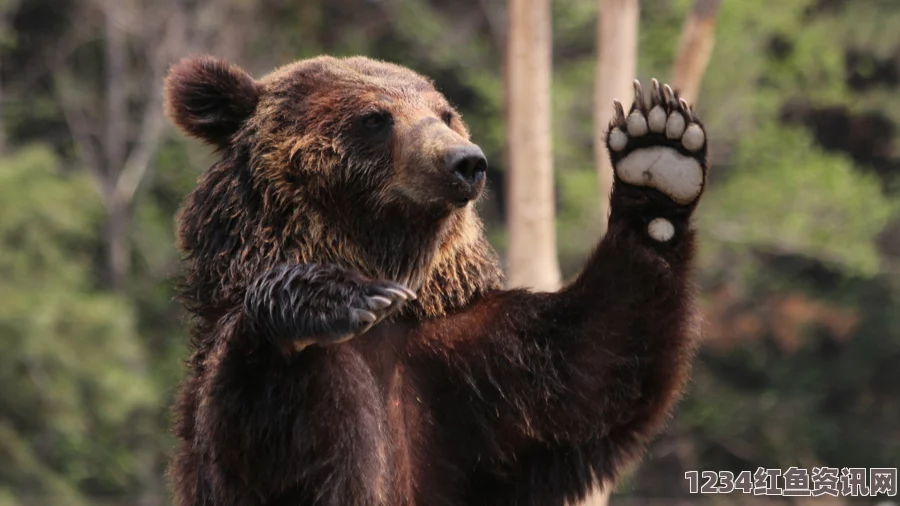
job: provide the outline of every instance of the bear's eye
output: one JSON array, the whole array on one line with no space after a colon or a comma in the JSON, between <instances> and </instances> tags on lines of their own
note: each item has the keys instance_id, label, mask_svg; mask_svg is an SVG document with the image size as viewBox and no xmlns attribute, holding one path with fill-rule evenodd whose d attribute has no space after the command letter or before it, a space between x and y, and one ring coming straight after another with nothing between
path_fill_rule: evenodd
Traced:
<instances>
[{"instance_id":1,"label":"bear's eye","mask_svg":"<svg viewBox=\"0 0 900 506\"><path fill-rule=\"evenodd\" d=\"M389 113L385 112L373 112L362 117L362 125L367 129L373 131L380 131L389 125L392 119Z\"/></svg>"},{"instance_id":2,"label":"bear's eye","mask_svg":"<svg viewBox=\"0 0 900 506\"><path fill-rule=\"evenodd\" d=\"M454 114L450 111L444 111L446 112L442 113L441 118L443 121L447 126L451 126L454 116Z\"/></svg>"}]
</instances>

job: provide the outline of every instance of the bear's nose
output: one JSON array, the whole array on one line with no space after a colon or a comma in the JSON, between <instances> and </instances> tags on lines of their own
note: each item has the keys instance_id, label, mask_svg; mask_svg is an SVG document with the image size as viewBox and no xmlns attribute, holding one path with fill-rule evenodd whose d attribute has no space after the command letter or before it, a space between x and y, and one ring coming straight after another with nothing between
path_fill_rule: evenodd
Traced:
<instances>
[{"instance_id":1,"label":"bear's nose","mask_svg":"<svg viewBox=\"0 0 900 506\"><path fill-rule=\"evenodd\" d=\"M444 155L444 165L446 169L453 172L468 183L474 184L483 179L487 168L487 160L481 149L476 145L470 144L468 145L452 148Z\"/></svg>"}]
</instances>

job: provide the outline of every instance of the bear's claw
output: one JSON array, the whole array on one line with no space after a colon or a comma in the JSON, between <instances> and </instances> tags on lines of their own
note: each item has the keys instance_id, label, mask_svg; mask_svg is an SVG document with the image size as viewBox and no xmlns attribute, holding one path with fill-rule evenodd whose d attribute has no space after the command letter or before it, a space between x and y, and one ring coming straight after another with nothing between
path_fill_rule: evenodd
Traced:
<instances>
[{"instance_id":1,"label":"bear's claw","mask_svg":"<svg viewBox=\"0 0 900 506\"><path fill-rule=\"evenodd\" d=\"M376 310L384 309L392 304L392 302L390 299L380 296L373 296L368 298L368 305L372 308Z\"/></svg>"},{"instance_id":2,"label":"bear's claw","mask_svg":"<svg viewBox=\"0 0 900 506\"><path fill-rule=\"evenodd\" d=\"M373 282L368 288L369 295L365 298L365 308L361 310L370 314L374 317L371 319L359 320L363 322L361 327L353 332L349 337L362 334L404 306L407 301L416 298L415 292L397 283L391 282Z\"/></svg>"}]
</instances>

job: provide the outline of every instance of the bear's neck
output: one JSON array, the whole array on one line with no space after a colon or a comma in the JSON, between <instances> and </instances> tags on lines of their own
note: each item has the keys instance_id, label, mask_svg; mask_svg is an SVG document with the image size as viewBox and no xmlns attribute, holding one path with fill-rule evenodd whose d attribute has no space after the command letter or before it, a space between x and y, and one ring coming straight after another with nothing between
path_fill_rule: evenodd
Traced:
<instances>
[{"instance_id":1,"label":"bear's neck","mask_svg":"<svg viewBox=\"0 0 900 506\"><path fill-rule=\"evenodd\" d=\"M409 265L414 267L404 274L402 265L397 267L398 279L417 292L418 299L408 307L407 312L418 319L439 317L464 307L487 291L502 288L503 279L497 256L485 237L482 223L472 207L456 212L438 225L438 229L430 236L430 244L416 252ZM423 245L429 242L427 238L418 243ZM415 245L409 245L411 253L415 251Z\"/></svg>"},{"instance_id":2,"label":"bear's neck","mask_svg":"<svg viewBox=\"0 0 900 506\"><path fill-rule=\"evenodd\" d=\"M422 215L418 220L410 219L408 210L392 217L389 211L374 222L362 223L343 232L344 237L333 237L329 244L353 244L359 249L331 260L356 269L373 278L397 281L416 291L418 299L407 306L406 313L417 318L439 317L465 306L485 292L503 287L503 281L496 254L486 239L481 221L471 206L437 219ZM318 254L330 255L334 248L327 248ZM351 259L365 259L355 266Z\"/></svg>"}]
</instances>

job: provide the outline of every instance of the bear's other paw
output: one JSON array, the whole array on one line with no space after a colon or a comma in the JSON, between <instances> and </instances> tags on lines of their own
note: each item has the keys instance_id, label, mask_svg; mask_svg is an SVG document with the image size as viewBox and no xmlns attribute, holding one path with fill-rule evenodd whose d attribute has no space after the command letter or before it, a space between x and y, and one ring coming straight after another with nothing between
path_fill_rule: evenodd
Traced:
<instances>
[{"instance_id":1,"label":"bear's other paw","mask_svg":"<svg viewBox=\"0 0 900 506\"><path fill-rule=\"evenodd\" d=\"M706 178L707 165L706 160L707 150L706 133L691 108L683 99L679 99L668 85L661 87L654 78L649 100L645 100L644 94L639 81L634 82L635 98L627 117L620 101L614 101L616 113L607 136L607 144L617 180L630 185L655 189L664 194L677 204L685 206L695 203L702 192ZM668 235L660 221L655 230L661 238Z\"/></svg>"},{"instance_id":2,"label":"bear's other paw","mask_svg":"<svg viewBox=\"0 0 900 506\"><path fill-rule=\"evenodd\" d=\"M327 345L337 344L362 334L401 308L407 300L416 298L414 292L396 282L371 280L357 273L332 265L298 264L279 266L269 270L255 280L245 296L245 311L255 332L271 340L281 349L301 350L312 344Z\"/></svg>"}]
</instances>

